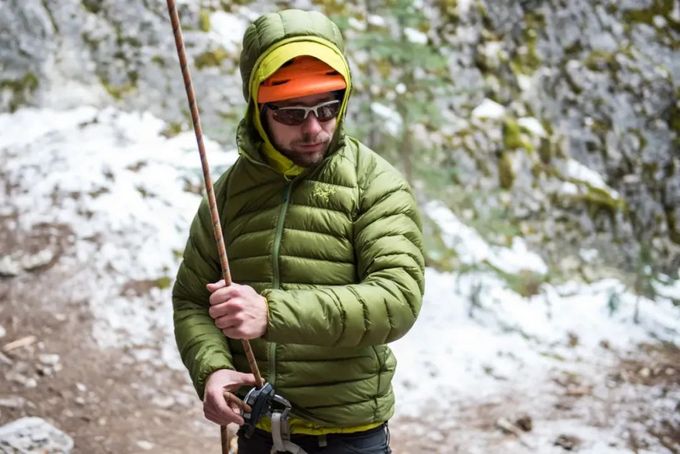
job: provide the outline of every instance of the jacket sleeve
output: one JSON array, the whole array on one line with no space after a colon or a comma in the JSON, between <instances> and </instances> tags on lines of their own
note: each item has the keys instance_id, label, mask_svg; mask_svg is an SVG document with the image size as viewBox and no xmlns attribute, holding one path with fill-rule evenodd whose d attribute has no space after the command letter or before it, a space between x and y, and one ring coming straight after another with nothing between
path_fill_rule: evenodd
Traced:
<instances>
[{"instance_id":1,"label":"jacket sleeve","mask_svg":"<svg viewBox=\"0 0 680 454\"><path fill-rule=\"evenodd\" d=\"M422 229L414 198L406 182L391 168L369 174L365 188L360 187L359 212L354 222L354 247L359 280L357 284L294 290L267 290L263 292L269 303L269 320L265 339L275 342L345 347L360 347L388 343L401 337L413 326L421 306L424 287L424 260L422 246Z\"/></svg>"},{"instance_id":2,"label":"jacket sleeve","mask_svg":"<svg viewBox=\"0 0 680 454\"><path fill-rule=\"evenodd\" d=\"M182 359L188 370L195 388L200 398L203 398L205 381L210 374L219 369L234 369L226 336L215 326L208 312L210 294L206 288L206 283L220 280L221 270L215 243L212 224L207 200L204 198L191 225L190 233L172 292L174 329L176 342Z\"/></svg>"}]
</instances>

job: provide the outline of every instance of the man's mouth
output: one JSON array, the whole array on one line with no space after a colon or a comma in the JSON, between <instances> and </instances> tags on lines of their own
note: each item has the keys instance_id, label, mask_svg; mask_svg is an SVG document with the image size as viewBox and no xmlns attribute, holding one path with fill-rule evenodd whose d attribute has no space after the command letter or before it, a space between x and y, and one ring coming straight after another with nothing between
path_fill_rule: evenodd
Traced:
<instances>
[{"instance_id":1,"label":"man's mouth","mask_svg":"<svg viewBox=\"0 0 680 454\"><path fill-rule=\"evenodd\" d=\"M322 142L319 142L317 143L302 143L298 145L300 147L304 149L315 149L321 147L326 143Z\"/></svg>"}]
</instances>

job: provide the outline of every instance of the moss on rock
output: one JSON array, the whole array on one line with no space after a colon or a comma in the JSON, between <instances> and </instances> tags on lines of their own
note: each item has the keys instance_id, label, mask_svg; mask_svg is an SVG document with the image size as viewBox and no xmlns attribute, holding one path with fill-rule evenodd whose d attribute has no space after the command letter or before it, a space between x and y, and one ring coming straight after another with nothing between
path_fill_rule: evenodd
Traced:
<instances>
[{"instance_id":1,"label":"moss on rock","mask_svg":"<svg viewBox=\"0 0 680 454\"><path fill-rule=\"evenodd\" d=\"M82 0L81 3L82 7L89 12L93 14L97 14L101 11L102 7L102 2L99 0Z\"/></svg>"},{"instance_id":2,"label":"moss on rock","mask_svg":"<svg viewBox=\"0 0 680 454\"><path fill-rule=\"evenodd\" d=\"M202 69L208 67L219 67L223 62L229 58L228 52L224 48L220 47L216 49L204 52L196 56L194 59L195 64L198 69Z\"/></svg>"},{"instance_id":3,"label":"moss on rock","mask_svg":"<svg viewBox=\"0 0 680 454\"><path fill-rule=\"evenodd\" d=\"M201 9L199 12L199 29L204 32L209 32L211 29L210 11L205 9Z\"/></svg>"},{"instance_id":4,"label":"moss on rock","mask_svg":"<svg viewBox=\"0 0 680 454\"><path fill-rule=\"evenodd\" d=\"M680 244L680 225L677 224L675 215L674 210L666 208L665 212L667 225L668 225L668 233L670 240L676 244Z\"/></svg>"},{"instance_id":5,"label":"moss on rock","mask_svg":"<svg viewBox=\"0 0 680 454\"><path fill-rule=\"evenodd\" d=\"M505 117L502 130L503 138L503 146L504 150L512 150L523 149L530 152L534 152L534 146L526 137L522 132L522 128L513 117Z\"/></svg>"},{"instance_id":6,"label":"moss on rock","mask_svg":"<svg viewBox=\"0 0 680 454\"><path fill-rule=\"evenodd\" d=\"M612 213L619 211L627 211L627 206L624 199L615 197L608 191L604 189L585 184L586 190L584 193L572 196L572 200L578 200L584 202L597 208L603 208ZM578 184L583 182L574 182Z\"/></svg>"},{"instance_id":7,"label":"moss on rock","mask_svg":"<svg viewBox=\"0 0 680 454\"><path fill-rule=\"evenodd\" d=\"M505 150L501 153L500 159L498 161L498 168L499 182L500 186L504 189L510 189L513 185L516 176L513 168L513 164L512 160L511 151Z\"/></svg>"},{"instance_id":8,"label":"moss on rock","mask_svg":"<svg viewBox=\"0 0 680 454\"><path fill-rule=\"evenodd\" d=\"M623 14L625 21L637 23L645 23L652 26L654 22L654 17L658 15L668 19L673 10L674 0L653 0L652 5L647 8L626 10Z\"/></svg>"},{"instance_id":9,"label":"moss on rock","mask_svg":"<svg viewBox=\"0 0 680 454\"><path fill-rule=\"evenodd\" d=\"M122 99L126 95L136 90L137 88L137 84L136 77L134 77L127 82L122 84L112 84L110 81L103 77L99 77L103 87L112 98L118 101Z\"/></svg>"},{"instance_id":10,"label":"moss on rock","mask_svg":"<svg viewBox=\"0 0 680 454\"><path fill-rule=\"evenodd\" d=\"M603 71L607 70L615 72L620 70L621 66L616 59L616 53L597 50L590 53L586 58L584 62L585 67L592 71Z\"/></svg>"},{"instance_id":11,"label":"moss on rock","mask_svg":"<svg viewBox=\"0 0 680 454\"><path fill-rule=\"evenodd\" d=\"M527 270L523 270L516 274L511 274L494 267L492 267L498 276L504 280L513 291L525 298L528 298L539 294L541 285L548 280L546 276Z\"/></svg>"},{"instance_id":12,"label":"moss on rock","mask_svg":"<svg viewBox=\"0 0 680 454\"><path fill-rule=\"evenodd\" d=\"M183 128L182 124L179 122L169 122L166 126L160 133L165 137L170 138L174 137L178 135L182 132Z\"/></svg>"},{"instance_id":13,"label":"moss on rock","mask_svg":"<svg viewBox=\"0 0 680 454\"><path fill-rule=\"evenodd\" d=\"M29 98L39 86L39 79L34 73L29 71L24 74L21 78L17 79L0 80L0 91L10 90L12 94L9 104L10 113L16 111L19 107L27 102Z\"/></svg>"}]
</instances>

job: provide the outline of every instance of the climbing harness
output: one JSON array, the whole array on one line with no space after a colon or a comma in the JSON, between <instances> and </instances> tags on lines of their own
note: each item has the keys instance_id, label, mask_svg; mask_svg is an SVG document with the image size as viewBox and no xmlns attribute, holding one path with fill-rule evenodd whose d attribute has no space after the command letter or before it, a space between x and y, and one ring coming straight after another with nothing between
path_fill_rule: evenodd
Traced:
<instances>
[{"instance_id":1,"label":"climbing harness","mask_svg":"<svg viewBox=\"0 0 680 454\"><path fill-rule=\"evenodd\" d=\"M243 402L245 408L250 408L250 411L242 414L244 419L243 432L245 437L250 438L254 432L258 421L264 416L269 416L271 420L272 436L273 444L271 453L282 452L287 452L295 454L307 454L301 447L290 440L290 430L288 422L288 418L292 408L291 403L286 399L276 394L274 389L271 384L266 383L260 388L252 388L246 395Z\"/></svg>"}]
</instances>

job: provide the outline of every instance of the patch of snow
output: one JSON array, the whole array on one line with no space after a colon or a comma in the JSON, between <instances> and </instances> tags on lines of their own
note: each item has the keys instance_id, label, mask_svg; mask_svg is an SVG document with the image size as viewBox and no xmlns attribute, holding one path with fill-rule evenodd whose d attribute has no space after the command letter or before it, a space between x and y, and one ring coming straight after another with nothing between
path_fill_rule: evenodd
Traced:
<instances>
[{"instance_id":1,"label":"patch of snow","mask_svg":"<svg viewBox=\"0 0 680 454\"><path fill-rule=\"evenodd\" d=\"M473 117L483 119L495 119L493 120L501 119L505 114L505 107L494 101L487 98L479 105L473 109L472 114Z\"/></svg>"},{"instance_id":2,"label":"patch of snow","mask_svg":"<svg viewBox=\"0 0 680 454\"><path fill-rule=\"evenodd\" d=\"M420 31L410 27L403 28L407 41L418 44L427 44L428 38L426 34Z\"/></svg>"},{"instance_id":3,"label":"patch of snow","mask_svg":"<svg viewBox=\"0 0 680 454\"><path fill-rule=\"evenodd\" d=\"M458 12L461 16L466 16L469 12L472 2L472 0L460 0L457 2Z\"/></svg>"},{"instance_id":4,"label":"patch of snow","mask_svg":"<svg viewBox=\"0 0 680 454\"><path fill-rule=\"evenodd\" d=\"M486 262L503 271L510 274L515 274L521 271L528 271L540 274L547 274L547 267L543 260L538 255L527 250L525 242L519 237L514 238L511 249L489 245L473 228L469 227L459 220L457 216L441 202L434 201L426 203L425 210L427 215L438 223L442 230L444 243L450 248L455 250L462 263L469 265L476 265Z\"/></svg>"},{"instance_id":5,"label":"patch of snow","mask_svg":"<svg viewBox=\"0 0 680 454\"><path fill-rule=\"evenodd\" d=\"M70 110L23 109L11 114L0 114L0 128L6 131L17 130L23 134L3 134L0 138L0 155L6 164L4 171L11 192L0 192L0 205L12 207L18 216L17 228L28 231L36 224L67 224L76 234L74 257L90 267L64 283L64 293L74 289L77 301L85 294L95 316L93 334L101 346L140 345L172 332L172 324L169 284L174 277L192 218L201 198L195 191L203 187L201 166L193 131L169 139L160 134L166 124L149 113L126 113L110 108L98 110L88 106ZM216 142L204 138L214 179L237 158L236 151L224 152Z\"/></svg>"},{"instance_id":6,"label":"patch of snow","mask_svg":"<svg viewBox=\"0 0 680 454\"><path fill-rule=\"evenodd\" d=\"M366 22L362 21L359 20L354 17L350 17L348 20L348 25L352 28L359 31L365 31L366 29Z\"/></svg>"},{"instance_id":7,"label":"patch of snow","mask_svg":"<svg viewBox=\"0 0 680 454\"><path fill-rule=\"evenodd\" d=\"M526 75L520 74L519 73L516 77L518 85L523 92L525 92L529 91L533 88L534 84L534 81L532 77Z\"/></svg>"},{"instance_id":8,"label":"patch of snow","mask_svg":"<svg viewBox=\"0 0 680 454\"><path fill-rule=\"evenodd\" d=\"M386 25L385 19L381 16L372 14L368 14L367 19L368 23L372 25L372 26L381 27L385 27Z\"/></svg>"},{"instance_id":9,"label":"patch of snow","mask_svg":"<svg viewBox=\"0 0 680 454\"><path fill-rule=\"evenodd\" d=\"M584 261L589 263L596 259L599 255L599 253L597 249L582 249L580 250L579 251L579 255Z\"/></svg>"},{"instance_id":10,"label":"patch of snow","mask_svg":"<svg viewBox=\"0 0 680 454\"><path fill-rule=\"evenodd\" d=\"M384 128L393 136L397 136L402 129L403 123L401 116L395 111L389 107L377 102L373 102L371 105L371 111L385 120Z\"/></svg>"},{"instance_id":11,"label":"patch of snow","mask_svg":"<svg viewBox=\"0 0 680 454\"><path fill-rule=\"evenodd\" d=\"M566 164L565 176L577 180L587 183L596 188L604 190L610 194L615 199L620 199L618 192L608 186L600 174L577 161L573 159L569 159Z\"/></svg>"},{"instance_id":12,"label":"patch of snow","mask_svg":"<svg viewBox=\"0 0 680 454\"><path fill-rule=\"evenodd\" d=\"M518 125L538 137L546 137L547 134L541 123L535 118L531 117L522 117L517 120Z\"/></svg>"},{"instance_id":13,"label":"patch of snow","mask_svg":"<svg viewBox=\"0 0 680 454\"><path fill-rule=\"evenodd\" d=\"M522 440L508 441L502 452L523 452L549 446L562 434L576 434L579 439L579 453L622 452L621 433L631 426L622 419L613 419L600 427L593 427L588 421L588 405L575 407L573 419L549 419L540 414L558 403L564 390L554 382L561 377L577 377L592 390L594 399L606 399L611 392L600 374L618 364L617 354L636 350L639 344L661 342L680 343L678 311L669 297L680 294L680 280L657 285L658 297L653 300L635 295L618 279L605 279L589 284L569 282L560 285L542 284L537 295L526 298L514 292L507 283L491 272L441 272L428 268L423 306L414 327L405 337L391 344L399 362L394 383L397 400L397 417L426 418L449 404L448 425L444 430L456 430L455 423L469 419L466 409L486 407L531 408L535 421L534 430L522 435ZM503 251L486 244L473 230L462 224L442 203L430 202L425 206L425 213L440 225L445 243L457 252L459 259L466 264L508 255L517 265L515 271L526 268L527 251L514 246ZM680 392L676 390L656 400L663 414L671 414ZM474 442L474 433L463 443L467 448L484 446ZM622 389L622 393L637 393L650 391ZM466 426L465 433L474 432L474 428Z\"/></svg>"}]
</instances>

